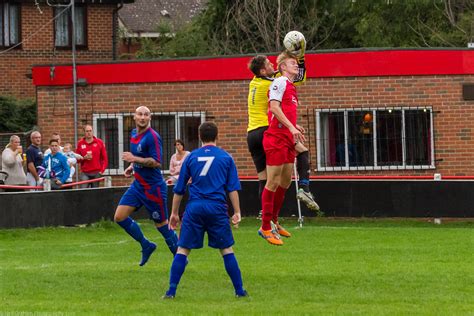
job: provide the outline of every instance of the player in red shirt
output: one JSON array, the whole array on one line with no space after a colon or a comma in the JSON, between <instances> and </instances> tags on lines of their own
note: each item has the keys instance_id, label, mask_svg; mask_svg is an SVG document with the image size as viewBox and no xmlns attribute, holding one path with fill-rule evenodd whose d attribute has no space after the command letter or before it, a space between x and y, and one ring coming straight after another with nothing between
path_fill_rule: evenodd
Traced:
<instances>
[{"instance_id":1,"label":"player in red shirt","mask_svg":"<svg viewBox=\"0 0 474 316\"><path fill-rule=\"evenodd\" d=\"M300 126L296 124L297 116L298 99L295 87L293 83L294 78L298 75L299 69L296 57L287 52L279 54L277 59L278 69L283 76L275 79L269 89L269 126L264 134L263 145L265 150L267 169L267 181L262 194L262 226L259 230L259 234L270 243L276 245L282 245L283 243L279 236L272 231L271 220L276 225L278 229L282 228L278 222L278 214L284 199L286 191L290 185L293 165L296 156L295 147L296 142L305 142L304 131Z\"/></svg>"}]
</instances>

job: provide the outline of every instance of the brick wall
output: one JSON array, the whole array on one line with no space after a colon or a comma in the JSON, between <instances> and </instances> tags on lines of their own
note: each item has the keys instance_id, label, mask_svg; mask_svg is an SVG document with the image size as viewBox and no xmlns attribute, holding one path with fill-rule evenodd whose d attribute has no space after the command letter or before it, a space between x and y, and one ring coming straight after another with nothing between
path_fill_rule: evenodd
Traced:
<instances>
[{"instance_id":1,"label":"brick wall","mask_svg":"<svg viewBox=\"0 0 474 316\"><path fill-rule=\"evenodd\" d=\"M366 108L431 106L434 112L435 150L435 159L443 159L436 163L436 170L399 170L334 172L316 173L330 175L368 174L383 175L431 175L436 172L445 175L474 175L474 139L472 135L474 128L474 102L462 101L462 82L474 82L474 75L463 76L426 76L326 78L308 79L307 83L298 89L301 103L299 123L307 128L311 134L310 146L312 169L316 168L316 150L314 110L324 108L343 108L362 107ZM97 85L78 88L78 105L80 122L90 122L92 113L109 113L130 112L140 105L146 105L153 111L206 111L208 120L216 121L220 129L219 145L230 152L236 161L240 175L255 175L254 167L247 149L246 138L248 81L205 81L195 82ZM37 87L37 93L39 108L39 123L46 140L52 132L57 131L62 135L64 141L73 142L73 113L71 89L62 87ZM114 179L114 184L123 183L122 180Z\"/></svg>"},{"instance_id":2,"label":"brick wall","mask_svg":"<svg viewBox=\"0 0 474 316\"><path fill-rule=\"evenodd\" d=\"M62 64L72 62L71 50L54 50L54 22L50 22L53 17L53 9L45 5L41 6L43 13L41 14L33 4L22 3L21 8L21 38L23 42L21 48L16 48L0 56L0 95L7 95L19 98L35 98L35 90L31 80L25 76L31 73L32 64ZM108 5L89 5L87 11L87 34L88 50L77 50L77 62L94 61L103 61L112 60L113 56L112 47L112 30L113 10L116 6Z\"/></svg>"}]
</instances>

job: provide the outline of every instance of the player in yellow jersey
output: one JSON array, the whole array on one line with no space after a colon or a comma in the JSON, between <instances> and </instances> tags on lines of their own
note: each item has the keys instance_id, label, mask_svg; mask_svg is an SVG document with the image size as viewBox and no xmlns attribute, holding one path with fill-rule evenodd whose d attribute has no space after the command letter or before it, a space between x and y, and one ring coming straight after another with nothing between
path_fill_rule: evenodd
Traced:
<instances>
[{"instance_id":1,"label":"player in yellow jersey","mask_svg":"<svg viewBox=\"0 0 474 316\"><path fill-rule=\"evenodd\" d=\"M268 90L274 78L280 76L280 72L275 72L273 64L263 55L257 55L250 60L249 68L255 76L249 84L248 105L248 114L247 143L258 174L259 184L259 196L260 198L266 183L267 176L266 171L266 161L265 152L263 146L263 135L268 127ZM297 197L305 203L309 209L315 210L319 210L319 206L315 201L309 189L309 156L308 149L301 143L296 143L295 148L298 153L297 158L297 167L299 178L299 190ZM296 85L306 80L306 72L304 56L304 48L299 53L298 60L299 72L297 78L293 81ZM289 238L290 234L282 229L279 229L280 234ZM304 132L303 128L299 126L298 127Z\"/></svg>"}]
</instances>

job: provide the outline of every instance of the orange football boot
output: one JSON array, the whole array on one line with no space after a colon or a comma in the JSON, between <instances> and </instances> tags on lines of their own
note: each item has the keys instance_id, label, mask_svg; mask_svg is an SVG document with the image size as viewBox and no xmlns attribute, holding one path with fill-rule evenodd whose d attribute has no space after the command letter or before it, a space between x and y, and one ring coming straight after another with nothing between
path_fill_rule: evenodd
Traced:
<instances>
[{"instance_id":1,"label":"orange football boot","mask_svg":"<svg viewBox=\"0 0 474 316\"><path fill-rule=\"evenodd\" d=\"M277 246L283 245L283 241L270 230L265 231L260 228L257 233L269 243L273 245L279 245Z\"/></svg>"},{"instance_id":2,"label":"orange football boot","mask_svg":"<svg viewBox=\"0 0 474 316\"><path fill-rule=\"evenodd\" d=\"M284 237L287 237L288 238L292 236L290 232L289 232L278 223L275 224L276 228L276 229L278 233L278 234Z\"/></svg>"}]
</instances>

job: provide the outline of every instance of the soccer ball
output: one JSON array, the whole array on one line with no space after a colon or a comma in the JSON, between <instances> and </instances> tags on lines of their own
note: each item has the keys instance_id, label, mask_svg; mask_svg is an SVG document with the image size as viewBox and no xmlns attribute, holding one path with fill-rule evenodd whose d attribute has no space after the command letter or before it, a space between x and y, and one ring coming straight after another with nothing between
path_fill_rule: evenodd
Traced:
<instances>
[{"instance_id":1,"label":"soccer ball","mask_svg":"<svg viewBox=\"0 0 474 316\"><path fill-rule=\"evenodd\" d=\"M289 31L285 36L283 42L283 44L288 51L290 52L294 52L299 50L302 49L302 44L304 45L305 41L305 37L304 36L301 32L297 31Z\"/></svg>"}]
</instances>

